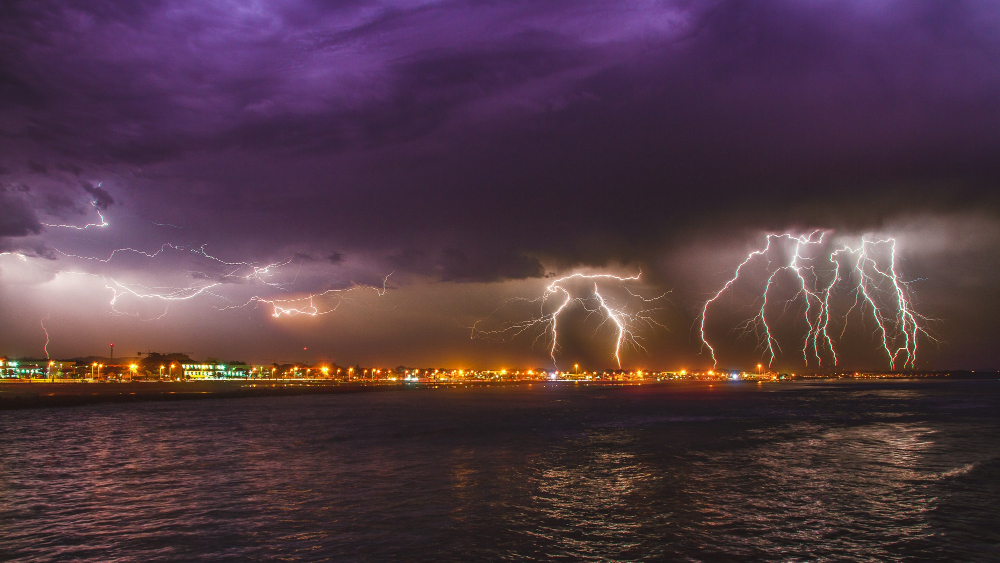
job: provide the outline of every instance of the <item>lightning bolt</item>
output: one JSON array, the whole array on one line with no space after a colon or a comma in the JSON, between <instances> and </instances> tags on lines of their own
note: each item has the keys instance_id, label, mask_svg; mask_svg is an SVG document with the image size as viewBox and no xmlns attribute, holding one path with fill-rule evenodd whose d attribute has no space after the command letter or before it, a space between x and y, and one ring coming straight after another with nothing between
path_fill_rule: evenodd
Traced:
<instances>
[{"instance_id":1,"label":"lightning bolt","mask_svg":"<svg viewBox=\"0 0 1000 563\"><path fill-rule=\"evenodd\" d=\"M224 284L219 282L181 287L148 286L141 284L131 284L120 281L112 276L74 271L56 272L100 278L111 293L109 305L114 314L137 316L139 314L123 312L117 306L120 298L126 296L133 297L142 300L157 300L165 302L167 306L159 316L146 320L157 320L162 318L169 312L169 303L189 300L204 294L222 297L209 291ZM194 248L166 243L152 253L130 247L114 249L104 258L67 253L59 249L53 250L66 257L108 264L120 254L130 253L140 255L150 259L156 258L167 251L189 251L205 256L204 246Z\"/></svg>"},{"instance_id":2,"label":"lightning bolt","mask_svg":"<svg viewBox=\"0 0 1000 563\"><path fill-rule=\"evenodd\" d=\"M57 274L83 275L100 278L111 293L109 304L112 313L139 317L140 313L128 313L119 308L120 300L127 297L147 301L160 301L165 303L164 312L152 320L163 318L168 312L170 303L190 300L203 296L210 296L232 303L220 290L225 285L231 283L243 285L247 282L257 283L284 292L290 292L302 268L290 280L276 281L276 277L295 260L294 256L283 260L265 263L227 260L208 252L208 244L184 245L165 243L157 249L149 251L131 247L117 248L105 256L89 256L67 252L57 248L52 249L65 258L109 264L120 256L128 254L155 259L168 252L189 252L213 266L214 272L189 271L196 277L203 278L207 282L178 287L129 283L108 274L45 268ZM260 294L254 295L242 304L215 308L220 310L264 304L270 306L273 317L304 315L317 316L335 311L349 293L363 289L371 289L379 296L385 295L390 274L383 279L382 288L358 284L342 289L333 289L287 298L275 298ZM48 227L81 230L111 226L98 208L96 200L90 202L101 222L78 225L42 223ZM27 256L21 252L0 252L0 256L11 254L27 262ZM335 297L337 302L331 307L323 303ZM176 225L153 223L162 226L181 228Z\"/></svg>"},{"instance_id":3,"label":"lightning bolt","mask_svg":"<svg viewBox=\"0 0 1000 563\"><path fill-rule=\"evenodd\" d=\"M220 287L227 281L254 281L284 291L289 291L288 287L295 282L274 282L272 277L293 261L294 257L263 264L244 261L230 261L211 254L207 250L208 244L190 246L165 243L153 252L129 247L114 249L105 257L87 256L65 252L57 248L53 250L66 257L108 264L121 254L132 254L154 259L168 251L189 252L201 258L227 268L221 275L211 276L203 272L193 272L210 279L223 280L207 284L198 284L182 287L156 287L125 283L110 276L80 272L64 272L75 274L92 275L101 277L112 294L109 304L115 314L131 314L120 311L116 306L120 297L127 296L143 299L158 299L166 302L185 301L206 294L225 300L223 296L209 290ZM286 299L276 299L255 295L242 304L215 308L222 310L243 307L253 304L266 304L272 306L272 316L319 315L335 311L343 300L339 298L333 308L320 306L323 299L333 296L339 296L360 289L372 289L379 296L385 295L390 274L383 279L382 288L358 284L344 289L333 289ZM159 319L166 315L167 309L155 319Z\"/></svg>"},{"instance_id":4,"label":"lightning bolt","mask_svg":"<svg viewBox=\"0 0 1000 563\"><path fill-rule=\"evenodd\" d=\"M381 288L360 284L356 284L344 289L330 289L322 292L289 299L269 299L258 296L251 297L248 301L240 305L228 306L220 309L224 310L244 307L254 304L265 304L271 307L273 317L305 315L314 317L334 312L338 309L346 294L358 290L372 290L380 297L384 296L387 291L387 284L392 272L385 277ZM317 301L331 295L339 297L333 307L324 309L317 306Z\"/></svg>"},{"instance_id":5,"label":"lightning bolt","mask_svg":"<svg viewBox=\"0 0 1000 563\"><path fill-rule=\"evenodd\" d=\"M165 243L157 250L153 252L148 252L129 247L115 249L110 252L107 258L101 258L68 253L58 249L53 249L63 256L105 263L110 263L115 256L120 253L134 253L150 258L154 258L169 250L182 251L188 251L212 261L233 268L221 277L229 279L234 278L245 280L257 280L274 287L282 287L282 284L269 282L266 278L273 274L275 270L290 263L294 258L289 258L285 260L260 266L250 262L230 262L207 253L205 249L208 244L195 247ZM250 270L246 275L241 275L240 271Z\"/></svg>"},{"instance_id":6,"label":"lightning bolt","mask_svg":"<svg viewBox=\"0 0 1000 563\"><path fill-rule=\"evenodd\" d=\"M66 257L108 263L119 253L123 253L130 252L142 255L148 258L154 258L167 250L184 250L184 247L166 243L160 247L160 249L151 253L129 247L116 249L112 250L107 258L100 258L88 256L84 256L65 252L57 248L53 250Z\"/></svg>"},{"instance_id":7,"label":"lightning bolt","mask_svg":"<svg viewBox=\"0 0 1000 563\"><path fill-rule=\"evenodd\" d=\"M128 314L118 310L116 306L118 299L123 296L131 296L143 300L158 300L168 303L189 300L203 294L210 293L209 290L223 284L219 283L208 284L203 286L192 286L179 288L161 287L149 287L139 284L125 284L106 276L101 276L105 281L105 287L112 292L112 297L109 303L113 312L117 314ZM169 311L165 306L163 314L150 320L162 319ZM138 316L138 314L129 314L133 316Z\"/></svg>"},{"instance_id":8,"label":"lightning bolt","mask_svg":"<svg viewBox=\"0 0 1000 563\"><path fill-rule=\"evenodd\" d=\"M45 335L45 343L43 348L45 354L46 360L50 360L50 354L49 356L48 346L50 342L50 336L45 325L45 321L51 317L49 312L45 317L40 320L40 324L43 331Z\"/></svg>"},{"instance_id":9,"label":"lightning bolt","mask_svg":"<svg viewBox=\"0 0 1000 563\"><path fill-rule=\"evenodd\" d=\"M908 283L902 280L897 269L896 239L890 238L874 238L865 234L856 245L844 244L831 250L825 238L828 233L816 230L806 235L768 234L763 248L750 252L731 277L713 296L703 303L697 321L703 350L707 350L715 368L718 362L715 349L709 342L706 328L710 308L738 282L746 269L763 261L767 277L759 297L760 307L753 316L737 326L743 333L756 333L760 341L759 347L768 358L770 367L782 351L768 318L769 298L781 275L787 273L794 276L797 292L785 301L783 312L797 302L802 308L802 316L807 328L800 351L807 368L813 359L821 367L825 356L836 366L839 359L831 329L831 321L834 317L831 299L840 287L848 286L845 296L853 301L845 313L836 317L842 325L838 339L844 338L851 313L860 309L874 320L877 334L891 370L901 362L902 368L914 368L917 357L919 336L936 341L924 326L931 319L913 310ZM791 244L793 249L788 259L776 262L774 248L779 240Z\"/></svg>"},{"instance_id":10,"label":"lightning bolt","mask_svg":"<svg viewBox=\"0 0 1000 563\"><path fill-rule=\"evenodd\" d=\"M266 278L272 275L276 269L287 265L293 261L293 257L281 261L260 266L249 262L229 262L209 254L204 250L208 245L206 244L196 249L192 248L191 251L213 261L233 268L225 277L239 277L245 280L257 280L270 286L284 289L283 284L269 282ZM249 268L249 272L245 275L240 275L239 271Z\"/></svg>"},{"instance_id":11,"label":"lightning bolt","mask_svg":"<svg viewBox=\"0 0 1000 563\"><path fill-rule=\"evenodd\" d=\"M545 289L540 297L532 299L514 298L497 308L490 316L495 315L508 304L515 301L539 304L539 316L524 320L508 323L496 330L483 330L478 327L480 320L471 327L470 338L494 336L504 339L514 338L533 329L542 329L535 338L535 342L547 337L549 354L554 366L558 366L556 357L559 350L559 326L560 316L574 305L580 305L588 314L600 314L604 318L596 330L608 323L613 324L616 332L614 351L614 358L620 369L622 348L629 345L646 352L641 343L642 337L637 333L640 328L664 327L650 315L661 308L642 308L630 313L626 305L614 306L601 292L600 283L605 282L624 284L638 281L641 274L625 277L608 274L591 274L575 273L552 281ZM592 292L582 297L575 297L567 285L572 281L593 281ZM654 298L645 298L634 293L626 287L627 293L643 303L655 302L666 297L667 293ZM546 307L554 301L557 307L551 312L546 312Z\"/></svg>"},{"instance_id":12,"label":"lightning bolt","mask_svg":"<svg viewBox=\"0 0 1000 563\"><path fill-rule=\"evenodd\" d=\"M42 225L49 227L73 229L76 230L85 230L92 227L97 228L104 228L110 225L101 213L97 206L97 201L90 201L101 221L100 223L90 223L83 226L79 226L63 224L54 224L42 223Z\"/></svg>"}]
</instances>

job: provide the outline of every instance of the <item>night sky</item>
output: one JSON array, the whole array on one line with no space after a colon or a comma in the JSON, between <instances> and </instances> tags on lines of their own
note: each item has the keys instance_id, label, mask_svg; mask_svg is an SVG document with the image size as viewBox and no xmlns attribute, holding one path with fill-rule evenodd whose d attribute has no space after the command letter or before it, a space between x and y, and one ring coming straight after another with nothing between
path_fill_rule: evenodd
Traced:
<instances>
[{"instance_id":1,"label":"night sky","mask_svg":"<svg viewBox=\"0 0 1000 563\"><path fill-rule=\"evenodd\" d=\"M531 302L556 278L575 273L641 276L638 282L602 285L603 294L630 313L646 307L650 320L621 356L623 368L698 369L713 365L698 335L700 307L728 281L749 252L764 247L767 234L822 232L826 246L892 237L896 240L896 269L923 327L915 366L920 369L1000 368L998 254L1000 243L1000 4L986 1L916 1L372 2L30 1L0 5L0 253L0 355L43 357L47 329L52 358L105 354L110 341L122 355L151 350L256 362L330 360L346 364L500 368L553 366L543 326L510 338L487 334L546 310ZM720 301L707 325L721 368L750 369L767 356L757 327L742 335L739 322L753 317L761 265ZM614 368L615 323L580 306L561 317L557 367ZM843 332L836 326L839 365L847 370L888 368L875 317L860 307ZM780 346L772 367L785 370L822 369L800 353L805 328L802 298L768 311ZM306 308L311 293L318 315L273 315L275 306ZM792 298L785 275L772 298ZM592 291L589 281L570 288L575 297Z\"/></svg>"}]
</instances>

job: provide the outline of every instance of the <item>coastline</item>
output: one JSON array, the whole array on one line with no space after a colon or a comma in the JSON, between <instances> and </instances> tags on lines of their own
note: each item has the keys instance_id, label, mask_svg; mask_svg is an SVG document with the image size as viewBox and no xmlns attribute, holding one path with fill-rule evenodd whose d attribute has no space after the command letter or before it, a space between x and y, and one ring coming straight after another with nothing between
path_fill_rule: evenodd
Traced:
<instances>
[{"instance_id":1,"label":"coastline","mask_svg":"<svg viewBox=\"0 0 1000 563\"><path fill-rule=\"evenodd\" d=\"M677 383L681 381L618 382L573 380L463 381L418 382L386 381L376 382L317 380L191 380L184 381L84 382L0 381L0 411L25 409L74 407L106 403L123 403L212 399L231 399L261 397L356 393L453 387L486 386L573 384L620 387ZM957 378L937 377L903 378L812 378L793 380L798 383L839 383L850 382L881 383L918 380L928 382L962 381L995 379L997 374L989 374L993 377ZM710 387L714 384L746 384L750 381L700 380L683 380L691 382L700 382ZM786 381L765 383L793 383L792 379Z\"/></svg>"},{"instance_id":2,"label":"coastline","mask_svg":"<svg viewBox=\"0 0 1000 563\"><path fill-rule=\"evenodd\" d=\"M408 390L476 385L529 385L539 383L552 383L547 381L461 382L448 381L436 382L366 381L345 382L329 380L191 380L185 381L83 382L0 381L0 411L45 408L73 407L107 403L127 403L157 401L174 401L208 399L232 399L277 396L293 396L319 394L337 394Z\"/></svg>"},{"instance_id":3,"label":"coastline","mask_svg":"<svg viewBox=\"0 0 1000 563\"><path fill-rule=\"evenodd\" d=\"M398 384L358 383L347 383L328 381L255 381L241 380L233 381L214 380L208 381L146 382L22 382L0 383L0 410L82 406L103 403L129 403L133 402L239 398L368 392L385 391L404 388Z\"/></svg>"}]
</instances>

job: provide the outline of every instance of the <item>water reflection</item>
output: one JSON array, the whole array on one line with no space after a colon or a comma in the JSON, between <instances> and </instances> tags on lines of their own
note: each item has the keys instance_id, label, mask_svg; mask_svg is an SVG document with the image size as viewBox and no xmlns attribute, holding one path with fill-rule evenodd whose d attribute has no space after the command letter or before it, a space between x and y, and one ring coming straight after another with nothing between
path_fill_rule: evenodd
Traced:
<instances>
[{"instance_id":1,"label":"water reflection","mask_svg":"<svg viewBox=\"0 0 1000 563\"><path fill-rule=\"evenodd\" d=\"M812 557L835 553L854 553L867 544L871 557L887 556L886 547L900 541L917 542L931 538L926 512L933 508L934 496L922 484L936 475L922 468L923 456L933 445L933 431L921 423L880 423L859 427L831 428L810 423L798 423L779 430L759 429L753 432L755 445L744 449L702 454L694 465L687 491L694 505L704 508L684 515L692 521L692 530L713 530L713 535L720 544L738 546L738 553L749 555L768 553L791 557Z\"/></svg>"},{"instance_id":2,"label":"water reflection","mask_svg":"<svg viewBox=\"0 0 1000 563\"><path fill-rule=\"evenodd\" d=\"M761 386L674 386L616 389L498 389L105 406L0 413L0 559L108 561L271 560L619 560L1000 560L1000 517L1000 388L995 385L931 387L899 383L891 385Z\"/></svg>"},{"instance_id":3,"label":"water reflection","mask_svg":"<svg viewBox=\"0 0 1000 563\"><path fill-rule=\"evenodd\" d=\"M533 532L551 555L569 556L576 559L613 560L616 556L637 546L633 533L643 524L645 514L634 509L633 499L654 488L658 478L655 469L642 463L632 450L634 446L627 432L597 431L585 437L570 441L556 449L532 467L534 493L527 511L536 522Z\"/></svg>"}]
</instances>

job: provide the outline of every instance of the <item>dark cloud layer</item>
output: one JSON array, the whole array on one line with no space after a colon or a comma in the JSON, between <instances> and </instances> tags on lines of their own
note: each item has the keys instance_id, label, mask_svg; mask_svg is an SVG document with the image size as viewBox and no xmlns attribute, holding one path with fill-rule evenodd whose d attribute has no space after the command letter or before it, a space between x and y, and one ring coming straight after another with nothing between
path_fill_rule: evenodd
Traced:
<instances>
[{"instance_id":1,"label":"dark cloud layer","mask_svg":"<svg viewBox=\"0 0 1000 563\"><path fill-rule=\"evenodd\" d=\"M389 257L390 264L404 272L428 276L445 281L465 282L472 281L498 281L506 279L521 279L544 276L545 270L541 263L535 258L514 252L495 251L490 252L479 249L475 252L471 253L452 247L446 247L434 256L420 249L408 248Z\"/></svg>"},{"instance_id":2,"label":"dark cloud layer","mask_svg":"<svg viewBox=\"0 0 1000 563\"><path fill-rule=\"evenodd\" d=\"M698 1L537 3L533 2L295 2L261 5L173 0L157 2L8 2L0 6L0 141L2 169L48 191L31 200L0 192L0 237L26 237L40 233L39 212L67 216L82 187L98 208L130 206L157 212L157 221L264 260L287 248L302 249L297 263L396 269L405 274L456 282L515 280L544 276L547 269L610 264L635 266L669 284L683 284L680 273L665 270L662 258L706 240L743 239L762 230L826 227L858 232L894 225L904 217L972 212L997 217L1000 158L1000 8L988 1ZM156 230L133 235L153 248L162 243Z\"/></svg>"},{"instance_id":3,"label":"dark cloud layer","mask_svg":"<svg viewBox=\"0 0 1000 563\"><path fill-rule=\"evenodd\" d=\"M89 161L140 163L167 162L193 152L233 150L272 156L383 151L369 163L344 166L345 177L384 197L350 194L359 217L377 216L421 230L469 209L481 227L478 237L492 237L500 221L538 222L545 237L502 236L511 246L598 260L559 233L576 217L585 217L591 231L622 240L605 251L617 254L645 235L661 241L668 223L688 225L714 215L770 227L793 220L874 223L895 209L986 200L998 175L998 12L988 3L961 2L767 2L600 3L546 8L522 3L349 4L330 9L306 2L262 10L178 2L135 6L24 2L5 7L3 67L12 78L6 98L8 132ZM339 181L314 178L300 189L321 201L344 198ZM862 219L854 212L858 198L870 202L874 209ZM40 159L28 162L31 172L46 173Z\"/></svg>"},{"instance_id":4,"label":"dark cloud layer","mask_svg":"<svg viewBox=\"0 0 1000 563\"><path fill-rule=\"evenodd\" d=\"M95 206L100 209L106 210L108 206L114 204L114 199L109 193L109 192L99 186L95 186L83 181L80 186L84 189L83 190L92 196Z\"/></svg>"},{"instance_id":5,"label":"dark cloud layer","mask_svg":"<svg viewBox=\"0 0 1000 563\"><path fill-rule=\"evenodd\" d=\"M0 237L22 237L40 233L42 228L34 211L24 199L15 194L8 193L5 188L0 188L0 233Z\"/></svg>"}]
</instances>

